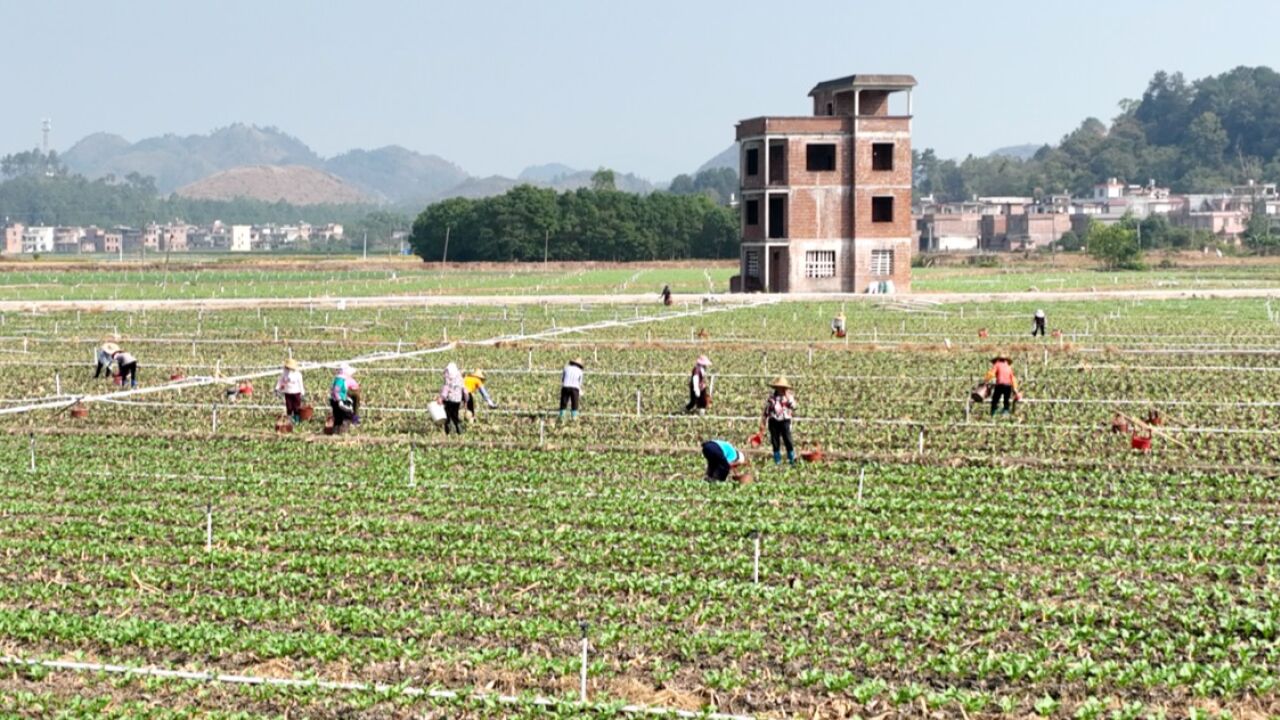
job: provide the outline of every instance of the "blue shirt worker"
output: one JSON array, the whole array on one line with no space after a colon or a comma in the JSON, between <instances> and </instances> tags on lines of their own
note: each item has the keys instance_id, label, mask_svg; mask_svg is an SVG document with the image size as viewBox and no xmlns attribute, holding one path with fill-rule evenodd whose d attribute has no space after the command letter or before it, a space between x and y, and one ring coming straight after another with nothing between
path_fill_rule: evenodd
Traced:
<instances>
[{"instance_id":1,"label":"blue shirt worker","mask_svg":"<svg viewBox=\"0 0 1280 720\"><path fill-rule=\"evenodd\" d=\"M702 444L702 453L707 462L707 467L705 480L709 482L721 482L726 481L733 470L746 462L746 457L730 443L722 440L710 440Z\"/></svg>"}]
</instances>

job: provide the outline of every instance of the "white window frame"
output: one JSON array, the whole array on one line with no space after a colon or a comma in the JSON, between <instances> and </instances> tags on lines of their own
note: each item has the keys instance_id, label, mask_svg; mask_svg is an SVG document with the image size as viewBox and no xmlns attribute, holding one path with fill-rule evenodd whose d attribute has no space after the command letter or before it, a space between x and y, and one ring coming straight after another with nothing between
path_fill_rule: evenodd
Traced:
<instances>
[{"instance_id":1,"label":"white window frame","mask_svg":"<svg viewBox=\"0 0 1280 720\"><path fill-rule=\"evenodd\" d=\"M746 276L752 278L761 278L761 273L760 262L761 252L757 250L746 250Z\"/></svg>"},{"instance_id":2,"label":"white window frame","mask_svg":"<svg viewBox=\"0 0 1280 720\"><path fill-rule=\"evenodd\" d=\"M836 277L836 250L810 250L805 252L804 277L808 279L819 279Z\"/></svg>"},{"instance_id":3,"label":"white window frame","mask_svg":"<svg viewBox=\"0 0 1280 720\"><path fill-rule=\"evenodd\" d=\"M870 257L870 275L877 277L885 277L893 275L894 254L894 249L872 249Z\"/></svg>"}]
</instances>

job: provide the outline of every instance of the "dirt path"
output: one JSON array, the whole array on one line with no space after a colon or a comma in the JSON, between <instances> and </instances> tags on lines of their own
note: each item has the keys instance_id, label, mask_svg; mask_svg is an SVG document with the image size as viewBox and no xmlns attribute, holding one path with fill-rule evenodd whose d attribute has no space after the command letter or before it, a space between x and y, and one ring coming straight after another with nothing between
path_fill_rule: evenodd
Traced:
<instances>
[{"instance_id":1,"label":"dirt path","mask_svg":"<svg viewBox=\"0 0 1280 720\"><path fill-rule=\"evenodd\" d=\"M234 298L135 300L0 301L0 312L106 311L171 310L195 309L220 310L267 308L313 307L330 309L421 306L564 305L645 305L656 304L653 293L637 294L585 295L404 295L357 297L277 298ZM775 295L768 299L784 302L910 302L932 304L989 302L1169 300L1219 298L1280 298L1280 287L1270 288L1238 288L1182 290L1048 291L1006 293L919 293L892 295L802 293ZM719 304L740 304L758 302L765 297L759 294L716 294L712 301ZM676 295L676 307L702 302L703 295Z\"/></svg>"}]
</instances>

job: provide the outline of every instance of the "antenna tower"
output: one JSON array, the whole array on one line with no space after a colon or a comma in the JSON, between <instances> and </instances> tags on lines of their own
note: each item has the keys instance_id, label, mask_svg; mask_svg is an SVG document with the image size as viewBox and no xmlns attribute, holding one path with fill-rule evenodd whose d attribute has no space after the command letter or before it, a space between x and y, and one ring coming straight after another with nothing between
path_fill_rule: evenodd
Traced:
<instances>
[{"instance_id":1,"label":"antenna tower","mask_svg":"<svg viewBox=\"0 0 1280 720\"><path fill-rule=\"evenodd\" d=\"M52 128L51 119L46 118L42 120L42 153L47 155L49 151L49 136Z\"/></svg>"}]
</instances>

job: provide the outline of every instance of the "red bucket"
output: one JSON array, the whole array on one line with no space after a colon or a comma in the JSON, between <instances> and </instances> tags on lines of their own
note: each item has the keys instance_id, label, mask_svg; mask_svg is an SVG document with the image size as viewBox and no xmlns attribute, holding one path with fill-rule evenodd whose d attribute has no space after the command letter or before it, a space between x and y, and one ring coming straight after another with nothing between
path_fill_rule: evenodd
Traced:
<instances>
[{"instance_id":1,"label":"red bucket","mask_svg":"<svg viewBox=\"0 0 1280 720\"><path fill-rule=\"evenodd\" d=\"M1144 436L1135 434L1131 436L1131 447L1135 450L1142 452L1149 452L1152 444L1152 438L1149 436Z\"/></svg>"},{"instance_id":2,"label":"red bucket","mask_svg":"<svg viewBox=\"0 0 1280 720\"><path fill-rule=\"evenodd\" d=\"M299 418L303 421L310 421L314 415L314 408L309 404L304 404L299 410Z\"/></svg>"},{"instance_id":3,"label":"red bucket","mask_svg":"<svg viewBox=\"0 0 1280 720\"><path fill-rule=\"evenodd\" d=\"M748 438L748 444L752 447L760 447L763 442L763 437L761 433L756 433Z\"/></svg>"}]
</instances>

